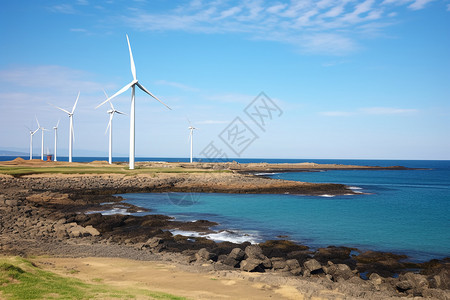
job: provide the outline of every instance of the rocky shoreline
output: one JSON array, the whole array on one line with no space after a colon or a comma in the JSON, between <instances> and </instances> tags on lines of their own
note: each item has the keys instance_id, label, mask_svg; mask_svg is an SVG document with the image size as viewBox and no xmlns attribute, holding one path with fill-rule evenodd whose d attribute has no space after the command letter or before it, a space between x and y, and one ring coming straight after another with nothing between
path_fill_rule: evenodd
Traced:
<instances>
[{"instance_id":1,"label":"rocky shoreline","mask_svg":"<svg viewBox=\"0 0 450 300\"><path fill-rule=\"evenodd\" d=\"M239 270L243 277L248 272L263 272L265 281L272 283L288 278L294 280L299 288L314 283L331 290L337 290L348 299L384 299L415 296L446 300L450 295L450 259L432 261L419 264L405 262L405 256L371 251L362 252L357 249L332 246L315 250L284 240L275 240L256 245L248 243L236 244L228 242L217 243L201 237L174 236L168 231L172 229L205 232L216 223L204 220L193 222L179 222L162 215L149 215L141 217L126 215L104 215L86 212L105 209L99 204L107 202L117 205L121 198L111 196L118 193L141 192L210 192L332 194L344 194L352 192L342 185L311 184L283 181L233 173L205 174L161 174L131 176L113 175L34 175L17 178L0 174L0 253L8 255L35 255L121 257L139 260L154 260L171 261L195 270L231 274ZM130 210L139 209L132 206L124 207ZM314 290L309 290L310 296L314 297Z\"/></svg>"}]
</instances>

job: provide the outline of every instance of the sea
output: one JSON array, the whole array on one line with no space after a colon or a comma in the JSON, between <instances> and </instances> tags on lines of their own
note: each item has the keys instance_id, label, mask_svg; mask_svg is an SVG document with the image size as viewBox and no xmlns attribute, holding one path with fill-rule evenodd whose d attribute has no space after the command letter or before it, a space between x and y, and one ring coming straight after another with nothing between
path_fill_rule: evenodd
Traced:
<instances>
[{"instance_id":1,"label":"sea","mask_svg":"<svg viewBox=\"0 0 450 300\"><path fill-rule=\"evenodd\" d=\"M292 163L307 162L370 166L404 166L413 169L409 170L333 170L313 172L265 173L260 175L274 178L308 182L345 184L355 191L356 195L331 195L309 196L286 194L232 194L210 193L144 193L122 194L128 203L150 209L152 212L139 212L134 214L166 214L183 221L207 220L220 223L212 228L216 233L208 233L185 232L174 230L173 234L181 234L189 236L203 236L218 241L245 242L257 243L273 239L286 239L309 246L314 249L331 245L353 247L363 251L367 250L384 251L407 255L410 261L423 262L432 259L441 259L450 256L450 161L424 160L353 160L331 159L231 159L241 163ZM187 162L188 158L136 158L136 161L172 161ZM76 157L74 161L106 160L106 157ZM127 213L119 207L112 211L103 211L104 214Z\"/></svg>"}]
</instances>

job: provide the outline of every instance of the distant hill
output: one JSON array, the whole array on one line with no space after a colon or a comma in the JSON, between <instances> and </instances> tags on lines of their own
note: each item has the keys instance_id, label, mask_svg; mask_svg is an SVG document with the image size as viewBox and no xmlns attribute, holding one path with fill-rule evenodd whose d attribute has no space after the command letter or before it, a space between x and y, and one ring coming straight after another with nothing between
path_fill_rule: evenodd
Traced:
<instances>
[{"instance_id":1,"label":"distant hill","mask_svg":"<svg viewBox=\"0 0 450 300\"><path fill-rule=\"evenodd\" d=\"M0 156L22 156L29 155L28 153L15 151L5 150L0 150Z\"/></svg>"}]
</instances>

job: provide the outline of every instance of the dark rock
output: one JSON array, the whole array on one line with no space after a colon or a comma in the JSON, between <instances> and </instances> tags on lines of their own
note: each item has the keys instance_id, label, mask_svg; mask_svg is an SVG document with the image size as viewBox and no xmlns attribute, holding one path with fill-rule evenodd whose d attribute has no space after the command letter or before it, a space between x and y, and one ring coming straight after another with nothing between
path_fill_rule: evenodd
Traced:
<instances>
[{"instance_id":1,"label":"dark rock","mask_svg":"<svg viewBox=\"0 0 450 300\"><path fill-rule=\"evenodd\" d=\"M270 259L266 257L265 257L263 261L263 266L265 269L269 269L272 268L272 263Z\"/></svg>"},{"instance_id":2,"label":"dark rock","mask_svg":"<svg viewBox=\"0 0 450 300\"><path fill-rule=\"evenodd\" d=\"M432 282L432 286L433 288L446 289L450 289L450 270L447 268L443 268L440 272L432 277L430 281Z\"/></svg>"},{"instance_id":3,"label":"dark rock","mask_svg":"<svg viewBox=\"0 0 450 300\"><path fill-rule=\"evenodd\" d=\"M342 263L350 258L350 254L352 250L351 248L344 247L340 247L330 246L326 248L319 248L315 253L313 258L317 260L323 264L325 264L329 261L333 262L334 263Z\"/></svg>"},{"instance_id":4,"label":"dark rock","mask_svg":"<svg viewBox=\"0 0 450 300\"><path fill-rule=\"evenodd\" d=\"M272 266L273 270L281 270L286 268L287 264L284 258L278 257L273 257L272 259L271 257Z\"/></svg>"},{"instance_id":5,"label":"dark rock","mask_svg":"<svg viewBox=\"0 0 450 300\"><path fill-rule=\"evenodd\" d=\"M321 264L316 260L315 259L311 259L304 262L304 266L308 271L312 273L313 272L321 270L322 268Z\"/></svg>"},{"instance_id":6,"label":"dark rock","mask_svg":"<svg viewBox=\"0 0 450 300\"><path fill-rule=\"evenodd\" d=\"M234 260L239 261L243 260L246 253L241 249L239 248L234 248L230 253L228 256L229 258Z\"/></svg>"},{"instance_id":7,"label":"dark rock","mask_svg":"<svg viewBox=\"0 0 450 300\"><path fill-rule=\"evenodd\" d=\"M260 244L259 245L262 249L264 255L270 258L273 257L286 257L288 253L295 251L304 251L308 249L308 247L306 246L295 244L294 242L286 240L270 240Z\"/></svg>"},{"instance_id":8,"label":"dark rock","mask_svg":"<svg viewBox=\"0 0 450 300\"><path fill-rule=\"evenodd\" d=\"M248 258L245 260L241 261L240 265L240 269L244 271L251 272L264 272L263 261L259 259L253 258Z\"/></svg>"},{"instance_id":9,"label":"dark rock","mask_svg":"<svg viewBox=\"0 0 450 300\"><path fill-rule=\"evenodd\" d=\"M411 272L409 272L405 274L401 274L399 277L399 281L396 285L398 290L401 292L405 292L414 296L422 296L424 291L424 290L428 289L429 285L425 275L415 274Z\"/></svg>"},{"instance_id":10,"label":"dark rock","mask_svg":"<svg viewBox=\"0 0 450 300\"><path fill-rule=\"evenodd\" d=\"M329 262L328 266L323 268L324 272L332 276L332 280L337 282L338 281L347 280L357 275L350 269L350 267L344 264L334 264L331 262Z\"/></svg>"},{"instance_id":11,"label":"dark rock","mask_svg":"<svg viewBox=\"0 0 450 300\"><path fill-rule=\"evenodd\" d=\"M286 261L286 270L293 274L294 275L300 275L302 271L302 269L297 259L291 259Z\"/></svg>"},{"instance_id":12,"label":"dark rock","mask_svg":"<svg viewBox=\"0 0 450 300\"><path fill-rule=\"evenodd\" d=\"M357 261L357 268L360 273L365 272L371 273L374 272L378 274L383 277L391 277L405 269L405 264L399 261L408 257L405 255L399 255L391 253L379 252L371 251L367 251L353 258Z\"/></svg>"},{"instance_id":13,"label":"dark rock","mask_svg":"<svg viewBox=\"0 0 450 300\"><path fill-rule=\"evenodd\" d=\"M217 255L213 253L210 253L206 248L202 248L195 254L196 260L199 261L204 262L212 260L213 261L217 261Z\"/></svg>"},{"instance_id":14,"label":"dark rock","mask_svg":"<svg viewBox=\"0 0 450 300\"><path fill-rule=\"evenodd\" d=\"M232 258L229 256L222 255L224 256L223 260L219 260L224 264L232 267L234 267L234 268L239 266L240 262L240 261L237 260Z\"/></svg>"},{"instance_id":15,"label":"dark rock","mask_svg":"<svg viewBox=\"0 0 450 300\"><path fill-rule=\"evenodd\" d=\"M245 253L248 258L263 260L266 258L264 255L262 250L260 246L258 245L250 245L245 248Z\"/></svg>"}]
</instances>

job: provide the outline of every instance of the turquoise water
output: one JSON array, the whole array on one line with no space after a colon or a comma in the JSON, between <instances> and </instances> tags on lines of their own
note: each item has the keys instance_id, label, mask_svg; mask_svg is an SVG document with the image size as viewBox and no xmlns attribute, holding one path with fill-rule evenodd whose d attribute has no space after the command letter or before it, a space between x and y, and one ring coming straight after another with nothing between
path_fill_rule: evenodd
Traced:
<instances>
[{"instance_id":1,"label":"turquoise water","mask_svg":"<svg viewBox=\"0 0 450 300\"><path fill-rule=\"evenodd\" d=\"M369 171L365 170L286 173L274 174L270 177L301 181L344 183L366 194L328 197L289 195L223 194L214 193L208 194L175 193L133 194L122 195L132 204L153 209L152 213L172 215L177 219L186 221L204 219L221 223L214 230L230 230L211 237L220 240L225 234L229 240L241 241L245 239L258 242L282 235L292 240L315 248L331 245L341 245L355 247L364 250L376 250L407 254L413 261L424 261L434 258L442 258L450 255L450 161L379 161L375 164L364 161L356 161L365 165L398 165L427 168L423 170L389 171Z\"/></svg>"}]
</instances>

